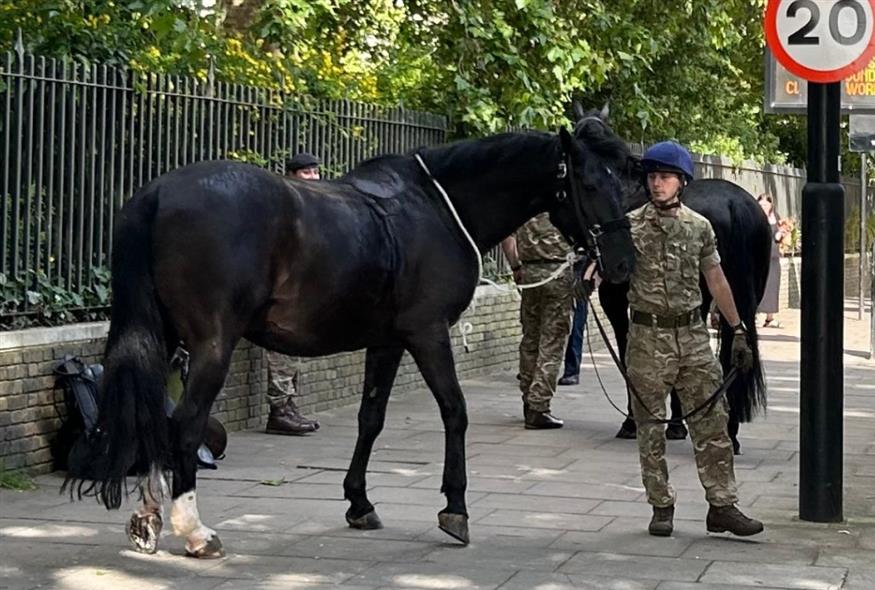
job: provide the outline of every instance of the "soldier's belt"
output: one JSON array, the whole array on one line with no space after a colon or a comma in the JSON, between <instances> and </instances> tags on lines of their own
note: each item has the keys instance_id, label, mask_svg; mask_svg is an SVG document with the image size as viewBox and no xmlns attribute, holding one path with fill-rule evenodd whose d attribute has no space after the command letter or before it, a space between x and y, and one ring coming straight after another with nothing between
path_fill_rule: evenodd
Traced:
<instances>
[{"instance_id":1,"label":"soldier's belt","mask_svg":"<svg viewBox=\"0 0 875 590\"><path fill-rule=\"evenodd\" d=\"M672 316L652 314L635 310L631 310L631 321L635 324L657 328L670 329L678 328L688 326L702 320L698 308L679 315Z\"/></svg>"}]
</instances>

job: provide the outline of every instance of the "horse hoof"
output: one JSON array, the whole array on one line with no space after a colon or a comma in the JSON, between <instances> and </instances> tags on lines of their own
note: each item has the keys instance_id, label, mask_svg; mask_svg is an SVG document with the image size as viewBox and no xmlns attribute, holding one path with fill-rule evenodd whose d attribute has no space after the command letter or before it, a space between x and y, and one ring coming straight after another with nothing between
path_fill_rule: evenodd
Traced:
<instances>
[{"instance_id":1,"label":"horse hoof","mask_svg":"<svg viewBox=\"0 0 875 590\"><path fill-rule=\"evenodd\" d=\"M217 559L225 556L223 545L218 536L214 534L205 544L198 548L193 550L186 546L186 556L201 559Z\"/></svg>"},{"instance_id":2,"label":"horse hoof","mask_svg":"<svg viewBox=\"0 0 875 590\"><path fill-rule=\"evenodd\" d=\"M687 428L682 424L674 423L670 423L667 427L665 433L667 440L682 440L686 439L688 432Z\"/></svg>"},{"instance_id":3,"label":"horse hoof","mask_svg":"<svg viewBox=\"0 0 875 590\"><path fill-rule=\"evenodd\" d=\"M619 430L615 436L615 438L622 439L632 440L636 439L637 434L636 433L637 430L635 422L624 422Z\"/></svg>"},{"instance_id":4,"label":"horse hoof","mask_svg":"<svg viewBox=\"0 0 875 590\"><path fill-rule=\"evenodd\" d=\"M438 514L439 528L446 533L466 545L469 544L469 537L468 518L466 515L443 512Z\"/></svg>"},{"instance_id":5,"label":"horse hoof","mask_svg":"<svg viewBox=\"0 0 875 590\"><path fill-rule=\"evenodd\" d=\"M156 513L152 513L142 516L134 513L126 526L126 533L133 549L139 553L154 554L157 550L158 542L163 524L160 514Z\"/></svg>"},{"instance_id":6,"label":"horse hoof","mask_svg":"<svg viewBox=\"0 0 875 590\"><path fill-rule=\"evenodd\" d=\"M352 528L364 530L374 530L383 528L383 525L375 510L372 510L364 515L356 518L351 515L351 510L348 510L346 514L346 520L350 527Z\"/></svg>"}]
</instances>

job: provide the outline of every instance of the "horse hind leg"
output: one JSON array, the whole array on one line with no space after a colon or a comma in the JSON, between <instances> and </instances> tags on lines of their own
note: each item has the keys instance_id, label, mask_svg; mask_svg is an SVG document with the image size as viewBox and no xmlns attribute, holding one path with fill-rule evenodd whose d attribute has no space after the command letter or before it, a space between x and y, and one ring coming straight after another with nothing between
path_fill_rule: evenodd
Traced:
<instances>
[{"instance_id":1,"label":"horse hind leg","mask_svg":"<svg viewBox=\"0 0 875 590\"><path fill-rule=\"evenodd\" d=\"M403 347L395 348L368 348L366 355L365 378L363 395L358 417L359 432L353 457L343 484L344 488L344 497L351 503L346 515L346 520L350 527L360 529L382 529L382 523L366 493L366 471L373 444L383 427L387 403L403 352Z\"/></svg>"},{"instance_id":2,"label":"horse hind leg","mask_svg":"<svg viewBox=\"0 0 875 590\"><path fill-rule=\"evenodd\" d=\"M197 449L203 438L211 406L222 386L229 367L233 346L229 345L222 351L211 345L191 347L191 365L184 396L171 417L171 430L175 459L173 473L171 523L175 535L186 538L185 550L187 556L206 559L224 557L225 551L216 531L204 525L200 518L197 504L196 487Z\"/></svg>"},{"instance_id":3,"label":"horse hind leg","mask_svg":"<svg viewBox=\"0 0 875 590\"><path fill-rule=\"evenodd\" d=\"M157 551L160 534L163 526L163 500L168 494L167 483L161 470L154 466L149 476L141 486L143 505L133 513L126 527L126 532L133 549L138 552L149 554L153 554Z\"/></svg>"}]
</instances>

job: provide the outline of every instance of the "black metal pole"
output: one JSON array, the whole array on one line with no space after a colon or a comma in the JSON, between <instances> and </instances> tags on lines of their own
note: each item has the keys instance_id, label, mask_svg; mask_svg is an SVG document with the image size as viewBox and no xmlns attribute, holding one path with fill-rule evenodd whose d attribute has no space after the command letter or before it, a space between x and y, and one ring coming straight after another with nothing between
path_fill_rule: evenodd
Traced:
<instances>
[{"instance_id":1,"label":"black metal pole","mask_svg":"<svg viewBox=\"0 0 875 590\"><path fill-rule=\"evenodd\" d=\"M839 134L841 99L840 83L821 84L808 83L808 179L802 197L802 284L800 444L800 482L799 513L800 519L819 522L842 521L843 459L843 367L844 191L839 182Z\"/></svg>"}]
</instances>

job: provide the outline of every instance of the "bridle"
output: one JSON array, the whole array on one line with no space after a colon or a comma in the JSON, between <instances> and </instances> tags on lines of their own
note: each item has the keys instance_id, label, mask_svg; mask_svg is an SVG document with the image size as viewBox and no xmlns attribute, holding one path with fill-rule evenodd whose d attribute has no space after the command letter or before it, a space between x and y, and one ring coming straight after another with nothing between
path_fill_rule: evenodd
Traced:
<instances>
[{"instance_id":1,"label":"bridle","mask_svg":"<svg viewBox=\"0 0 875 590\"><path fill-rule=\"evenodd\" d=\"M586 210L589 203L580 193L578 184L575 180L574 168L571 153L564 153L558 167L557 179L561 182L556 194L556 198L559 203L563 203L570 196L572 206L578 226L584 230L584 236L585 244L577 244L583 247L588 258L596 262L598 270L604 273L601 249L601 240L607 234L630 229L630 221L624 216L601 223L588 223L587 218L596 219L594 212ZM605 170L610 177L615 176L609 167L605 166ZM588 119L595 120L604 125L602 121L596 117L589 117L581 121ZM571 242L576 242L572 236L566 236Z\"/></svg>"}]
</instances>

